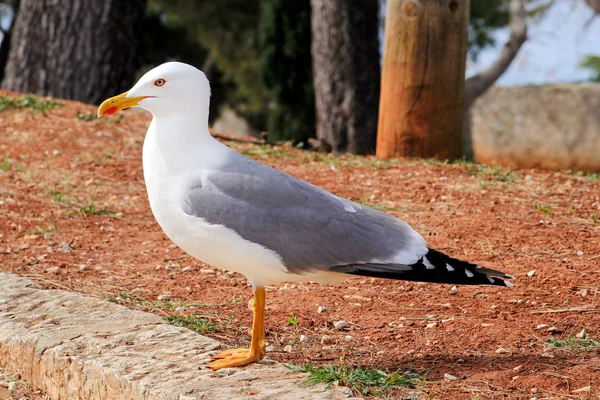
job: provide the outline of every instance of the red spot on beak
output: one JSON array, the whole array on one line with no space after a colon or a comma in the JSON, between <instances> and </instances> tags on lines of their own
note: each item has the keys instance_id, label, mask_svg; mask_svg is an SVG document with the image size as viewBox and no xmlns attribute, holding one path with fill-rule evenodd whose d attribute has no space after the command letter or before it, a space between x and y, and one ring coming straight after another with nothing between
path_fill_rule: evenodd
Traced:
<instances>
[{"instance_id":1,"label":"red spot on beak","mask_svg":"<svg viewBox=\"0 0 600 400\"><path fill-rule=\"evenodd\" d=\"M119 111L118 107L114 106L111 106L104 110L104 115L112 115Z\"/></svg>"}]
</instances>

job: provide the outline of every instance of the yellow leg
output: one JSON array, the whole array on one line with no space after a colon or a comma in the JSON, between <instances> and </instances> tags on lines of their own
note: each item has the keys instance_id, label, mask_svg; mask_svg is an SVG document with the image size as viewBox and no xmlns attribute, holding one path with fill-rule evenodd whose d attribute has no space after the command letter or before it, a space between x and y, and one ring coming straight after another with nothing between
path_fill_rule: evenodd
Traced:
<instances>
[{"instance_id":1,"label":"yellow leg","mask_svg":"<svg viewBox=\"0 0 600 400\"><path fill-rule=\"evenodd\" d=\"M266 297L264 287L257 287L254 292L253 319L251 345L249 349L233 349L227 350L213 356L216 361L211 362L207 366L213 370L217 370L222 368L243 366L261 359L265 352L265 334L264 323L265 303Z\"/></svg>"}]
</instances>

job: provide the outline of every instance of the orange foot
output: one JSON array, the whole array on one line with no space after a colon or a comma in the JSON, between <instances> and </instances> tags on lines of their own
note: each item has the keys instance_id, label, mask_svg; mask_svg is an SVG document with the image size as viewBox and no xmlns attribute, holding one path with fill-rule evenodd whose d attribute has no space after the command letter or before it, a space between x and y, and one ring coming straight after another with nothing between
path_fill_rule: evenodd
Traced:
<instances>
[{"instance_id":1,"label":"orange foot","mask_svg":"<svg viewBox=\"0 0 600 400\"><path fill-rule=\"evenodd\" d=\"M234 349L226 350L211 357L216 360L206 365L213 370L217 370L223 368L243 366L260 360L261 356L260 352L254 351L253 353L252 349L244 348L246 349Z\"/></svg>"}]
</instances>

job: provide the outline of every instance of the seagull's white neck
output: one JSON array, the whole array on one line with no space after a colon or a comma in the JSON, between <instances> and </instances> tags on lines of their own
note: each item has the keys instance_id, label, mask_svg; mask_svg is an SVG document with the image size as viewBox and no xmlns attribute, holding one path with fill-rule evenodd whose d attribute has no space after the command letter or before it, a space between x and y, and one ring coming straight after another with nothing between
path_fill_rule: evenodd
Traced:
<instances>
[{"instance_id":1,"label":"seagull's white neck","mask_svg":"<svg viewBox=\"0 0 600 400\"><path fill-rule=\"evenodd\" d=\"M192 174L201 170L218 168L226 163L232 150L215 139L209 133L206 118L185 114L175 114L167 116L154 117L145 138L143 159L145 174L158 175L183 175Z\"/></svg>"}]
</instances>

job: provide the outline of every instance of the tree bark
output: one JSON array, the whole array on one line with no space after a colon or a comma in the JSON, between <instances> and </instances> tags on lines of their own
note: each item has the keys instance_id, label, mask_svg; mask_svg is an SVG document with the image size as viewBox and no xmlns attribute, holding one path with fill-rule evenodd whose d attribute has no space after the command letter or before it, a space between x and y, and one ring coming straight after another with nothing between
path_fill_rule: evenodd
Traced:
<instances>
[{"instance_id":1,"label":"tree bark","mask_svg":"<svg viewBox=\"0 0 600 400\"><path fill-rule=\"evenodd\" d=\"M378 29L378 0L311 0L312 16L312 43L311 47L317 119L317 136L322 145L337 153L348 152L358 154L374 153L376 139L380 76Z\"/></svg>"},{"instance_id":2,"label":"tree bark","mask_svg":"<svg viewBox=\"0 0 600 400\"><path fill-rule=\"evenodd\" d=\"M595 14L600 14L600 0L585 0L585 1L589 7L591 7Z\"/></svg>"},{"instance_id":3,"label":"tree bark","mask_svg":"<svg viewBox=\"0 0 600 400\"><path fill-rule=\"evenodd\" d=\"M473 148L471 126L471 108L476 99L488 90L505 71L509 67L527 38L527 25L525 4L526 0L510 0L509 6L510 22L510 34L509 39L505 44L498 57L489 68L474 76L466 80L465 89L464 117L465 121L463 133L463 155L468 159L473 159Z\"/></svg>"},{"instance_id":4,"label":"tree bark","mask_svg":"<svg viewBox=\"0 0 600 400\"><path fill-rule=\"evenodd\" d=\"M46 95L97 104L102 100L130 88L139 64L137 53L141 22L144 15L146 0L22 0L14 27L9 55L2 87L11 90Z\"/></svg>"},{"instance_id":5,"label":"tree bark","mask_svg":"<svg viewBox=\"0 0 600 400\"><path fill-rule=\"evenodd\" d=\"M387 158L395 156L452 159L460 157L463 125L463 106L468 30L469 0L422 0L388 0L385 31L385 40L377 146L377 156Z\"/></svg>"}]
</instances>

